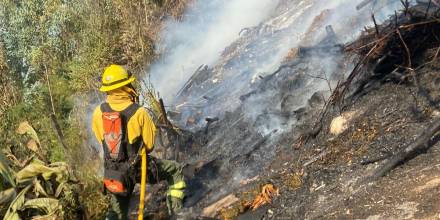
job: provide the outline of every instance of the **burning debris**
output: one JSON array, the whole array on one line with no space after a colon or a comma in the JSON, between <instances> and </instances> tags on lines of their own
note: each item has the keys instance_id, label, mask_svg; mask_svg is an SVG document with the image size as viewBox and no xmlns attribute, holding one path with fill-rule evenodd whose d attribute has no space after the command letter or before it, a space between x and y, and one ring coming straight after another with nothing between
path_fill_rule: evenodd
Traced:
<instances>
[{"instance_id":1,"label":"burning debris","mask_svg":"<svg viewBox=\"0 0 440 220\"><path fill-rule=\"evenodd\" d=\"M274 197L279 195L279 190L276 188L271 184L267 184L263 186L261 192L252 202L247 204L251 210L255 210L264 205L270 203L272 203L272 200Z\"/></svg>"},{"instance_id":2,"label":"burning debris","mask_svg":"<svg viewBox=\"0 0 440 220\"><path fill-rule=\"evenodd\" d=\"M403 105L410 105L405 98L414 96L417 103L415 113L420 115L420 120L437 108L440 96L433 96L435 90L424 88L426 78L417 73L424 68L437 63L439 54L439 37L438 6L431 1L414 4L403 1L403 9L384 21L384 15L401 8L400 2L394 3L378 1L339 1L330 9L305 1L301 5L288 1L284 3L296 9L285 9L281 16L241 32L238 39L222 52L217 62L199 66L178 92L178 97L167 106L169 121L183 128L178 140L176 155L187 164L185 168L189 178L189 191L186 206L202 211L209 217L220 215L227 220L251 210L268 213L266 204L272 204L274 215L307 219L318 219L335 210L335 216L353 215L353 210L339 212L345 201L357 195L357 187L368 187L357 181L372 174L375 179L384 175L398 164L434 144L439 125L435 121L426 132L420 132L421 126L416 126L410 131L424 134L411 145L392 134L408 128L403 128L395 117L409 117ZM414 84L417 92L410 91L404 98L396 95L405 101L398 103L391 99L385 104L370 97L390 85L409 86ZM244 201L236 191L244 192L266 180L278 186L271 185L261 188L250 198ZM346 19L334 14L340 10L346 12L348 7L355 12ZM353 28L373 24L358 37ZM363 166L371 166L388 158L392 158L380 166L368 168L368 175ZM291 40L297 30L308 39ZM378 114L382 105L392 109L386 114ZM258 180L243 184L258 175ZM390 117L395 119L393 123L387 124ZM383 97L392 94L391 88ZM381 103L373 108L371 103ZM307 13L315 14L310 19ZM276 196L280 190L283 194Z\"/></svg>"},{"instance_id":3,"label":"burning debris","mask_svg":"<svg viewBox=\"0 0 440 220\"><path fill-rule=\"evenodd\" d=\"M279 190L272 184L268 183L258 187L254 188L250 191L242 193L238 199L235 195L229 195L216 202L203 210L203 216L212 217L220 217L226 220L233 219L239 215L249 210L255 210L266 204L271 204L273 199L279 195Z\"/></svg>"},{"instance_id":4,"label":"burning debris","mask_svg":"<svg viewBox=\"0 0 440 220\"><path fill-rule=\"evenodd\" d=\"M237 196L231 194L218 201L211 205L205 208L202 213L202 216L211 217L213 218L217 216L219 211L225 208L227 208L240 200L236 197Z\"/></svg>"}]
</instances>

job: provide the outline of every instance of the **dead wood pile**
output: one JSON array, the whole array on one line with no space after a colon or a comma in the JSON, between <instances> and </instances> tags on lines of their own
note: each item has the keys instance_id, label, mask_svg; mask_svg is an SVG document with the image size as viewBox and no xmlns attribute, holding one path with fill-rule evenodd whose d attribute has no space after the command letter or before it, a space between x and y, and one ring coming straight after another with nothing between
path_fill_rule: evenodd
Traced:
<instances>
[{"instance_id":1,"label":"dead wood pile","mask_svg":"<svg viewBox=\"0 0 440 220\"><path fill-rule=\"evenodd\" d=\"M437 62L440 50L440 8L430 0L428 3L420 3L415 6L410 7L407 1L402 1L404 9L400 14L396 13L386 22L378 27L373 14L372 18L375 24L375 28L367 29L358 40L347 46L347 52L353 52L360 56L359 61L345 82L341 84L335 91L332 96L332 103L341 105L348 100L352 100L358 96L367 93L373 85L387 81L394 81L400 83L410 83L416 86L419 94L425 96L433 108L438 108L438 101L431 98L424 88L420 86L417 71L429 64ZM400 151L393 155L378 167L367 180L373 180L385 175L392 169L400 164L426 150L438 141L438 133L440 129L440 120L436 119L413 143L409 144ZM425 54L427 50L431 50L436 51L427 58Z\"/></svg>"},{"instance_id":2,"label":"dead wood pile","mask_svg":"<svg viewBox=\"0 0 440 220\"><path fill-rule=\"evenodd\" d=\"M333 103L341 103L346 96L349 90L355 87L351 95L357 95L367 89L374 81L393 80L401 82L404 81L412 81L417 85L417 76L415 76L414 71L428 64L436 61L438 57L440 48L440 9L434 4L421 4L411 7L403 2L404 10L398 14L398 12L382 25L375 24L375 27L366 30L359 39L346 47L346 51L354 53L361 57L356 66L345 82L341 84L333 94ZM429 61L418 59L426 50L436 48L436 52ZM357 86L352 85L356 78ZM373 14L372 19L375 21Z\"/></svg>"},{"instance_id":3,"label":"dead wood pile","mask_svg":"<svg viewBox=\"0 0 440 220\"><path fill-rule=\"evenodd\" d=\"M418 93L426 98L433 108L439 109L439 100L433 99L419 83L419 76L417 71L430 64L435 64L438 60L440 53L440 6L430 1L412 6L406 1L402 1L403 8L401 12L397 12L382 24L378 25L373 14L374 27L366 29L359 39L345 47L345 51L359 57L358 61L353 69L344 82L340 83L331 95L330 100L323 109L320 116L312 130L298 139L296 145L305 144L310 138L314 138L320 133L324 119L330 114L332 106L342 111L359 97L375 88L382 83L389 81L399 83L405 83L415 85L418 89ZM440 119L432 123L416 140L394 155L390 155L388 159L367 179L371 180L382 176L400 164L426 150L438 140L437 135L440 128ZM426 51L435 51L430 53Z\"/></svg>"}]
</instances>

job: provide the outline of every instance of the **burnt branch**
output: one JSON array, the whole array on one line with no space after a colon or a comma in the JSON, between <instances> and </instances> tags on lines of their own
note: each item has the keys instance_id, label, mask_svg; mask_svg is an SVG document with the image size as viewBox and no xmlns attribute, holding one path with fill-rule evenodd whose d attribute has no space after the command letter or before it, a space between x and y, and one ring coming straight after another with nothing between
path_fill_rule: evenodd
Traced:
<instances>
[{"instance_id":1,"label":"burnt branch","mask_svg":"<svg viewBox=\"0 0 440 220\"><path fill-rule=\"evenodd\" d=\"M330 80L327 77L325 73L324 72L323 76L316 76L309 74L304 74L312 78L318 79L326 81L327 85L329 88L330 93L334 92L333 91L332 87L331 86Z\"/></svg>"},{"instance_id":2,"label":"burnt branch","mask_svg":"<svg viewBox=\"0 0 440 220\"><path fill-rule=\"evenodd\" d=\"M399 29L397 29L396 32L398 34L399 38L403 45L405 49L407 56L407 60L408 68L411 68L412 67L411 54L409 49L406 43L403 38L401 33Z\"/></svg>"},{"instance_id":3,"label":"burnt branch","mask_svg":"<svg viewBox=\"0 0 440 220\"><path fill-rule=\"evenodd\" d=\"M374 14L371 15L375 28L377 37L381 36L380 35L379 29L375 18Z\"/></svg>"},{"instance_id":4,"label":"burnt branch","mask_svg":"<svg viewBox=\"0 0 440 220\"><path fill-rule=\"evenodd\" d=\"M425 130L414 142L410 144L399 152L391 157L388 161L378 168L375 171L368 179L370 180L374 180L384 176L390 171L399 165L405 163L409 159L413 158L429 149L429 148L439 141L440 135L437 134L440 129L440 118L431 124L428 129Z\"/></svg>"}]
</instances>

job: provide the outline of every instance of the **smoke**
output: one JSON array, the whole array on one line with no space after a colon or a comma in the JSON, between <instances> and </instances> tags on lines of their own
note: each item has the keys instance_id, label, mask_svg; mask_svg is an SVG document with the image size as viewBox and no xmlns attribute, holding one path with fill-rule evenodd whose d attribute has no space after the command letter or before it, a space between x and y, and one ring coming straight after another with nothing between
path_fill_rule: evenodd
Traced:
<instances>
[{"instance_id":1,"label":"smoke","mask_svg":"<svg viewBox=\"0 0 440 220\"><path fill-rule=\"evenodd\" d=\"M179 23L169 21L161 34L162 40L157 47L162 53L161 59L150 68L150 81L164 98L168 108L178 115L176 119L180 126L186 129L197 129L207 125L203 117L219 117L218 128L211 133L207 144L194 155L190 155L191 159L221 158L228 162L222 167L233 177L212 180L208 187L216 192L230 191L230 187L237 184L244 178L252 177L271 162L277 149L282 147L278 142L284 135L295 136L294 125L300 120L296 112L301 112L305 107L316 108L321 106L312 106L309 101L312 96L319 93L324 98L328 98L331 90L335 88L337 81L345 78L353 69L353 60L342 53L326 51L307 57L286 59L290 52L302 46L312 47L317 45L324 46L349 43L358 37L365 26L373 26L371 14L375 14L376 20L380 23L402 7L400 1L379 0L357 11L356 6L363 0L333 0L329 1L315 0L232 0L228 1L214 0L198 0L185 14L183 22ZM190 77L194 77L191 85L186 87L186 83ZM325 28L331 24L334 33ZM184 84L186 89L177 97ZM203 64L210 66L198 69ZM234 162L237 157L240 163ZM294 62L287 66L286 62ZM331 42L323 43L326 39Z\"/></svg>"},{"instance_id":2,"label":"smoke","mask_svg":"<svg viewBox=\"0 0 440 220\"><path fill-rule=\"evenodd\" d=\"M400 1L374 1L360 10L356 10L356 6L363 0L335 0L323 2L319 0L260 0L208 1L199 0L186 12L184 22L178 23L170 20L161 34L162 42L158 45L159 51L163 51L162 58L152 66L150 75L152 83L172 109L181 112L180 125L188 129L205 125L203 120L196 121L192 127L187 125L188 118L194 121L194 117L221 116L226 112L242 107L246 120L252 122L263 136L275 130L289 130L296 121L293 117L286 117L286 111L279 105L289 94L279 88L283 82L274 81L270 86L261 85L268 81L258 79L274 75L272 73L279 68L291 50L303 46L314 46L320 44L330 36L331 42L324 45L345 44L356 39L364 28L373 24L371 17L374 13L378 23L382 22L402 7ZM301 63L282 70L275 77L295 81L298 85L288 91L293 94L288 97L291 111L305 107L309 98L318 91L329 93L339 79L343 79L352 69L351 59L345 59L341 53L322 52L305 59L301 59ZM197 78L189 90L176 99L176 95L199 66L206 64L210 66L196 73ZM242 95L253 94L245 101L241 100ZM324 76L329 80L324 80L314 76ZM259 87L268 87L261 91L257 91ZM332 26L330 33L326 26ZM344 65L345 69L340 69L339 65Z\"/></svg>"},{"instance_id":3,"label":"smoke","mask_svg":"<svg viewBox=\"0 0 440 220\"><path fill-rule=\"evenodd\" d=\"M226 111L231 111L244 104L239 101L240 96L252 90L259 78L269 75L277 69L291 49L301 46L313 46L320 42L327 34L325 27L331 24L336 34L336 43L347 43L358 37L364 26L372 25L371 13L374 13L379 23L401 8L400 1L384 1L366 6L360 11L356 11L356 6L362 0L332 0L325 3L317 0L290 0L274 1L267 0L203 1L196 1L194 6L188 10L182 23L168 22L165 29L162 33L162 42L158 46L159 50L164 52L162 58L152 66L150 76L153 84L167 103L181 106L198 106L198 110L191 107L184 109L178 109L183 115L181 125L196 112L204 116L220 116ZM273 97L277 90L273 89L251 99L255 100L246 111L250 119L255 120L264 110L277 104L265 101ZM184 95L184 100L176 100L175 96L202 63L211 66L203 75L204 81L200 82ZM315 75L313 71L322 70L331 78L334 69L340 58L333 59L334 54L328 54L325 62L309 62L309 65L317 65L314 69L310 68L310 74ZM312 84L300 91L303 97L297 99L299 109L313 93L320 90L328 90L328 83L314 79ZM265 133L269 132L276 127L280 128L287 124L275 116L267 120L267 125L261 125ZM295 74L296 70L291 68L290 72ZM238 32L243 32L239 37Z\"/></svg>"},{"instance_id":4,"label":"smoke","mask_svg":"<svg viewBox=\"0 0 440 220\"><path fill-rule=\"evenodd\" d=\"M230 44L239 37L239 33L243 28L254 26L265 20L274 9L279 0L236 0L232 1L214 0L199 0L188 10L184 17L183 22L168 21L165 25L165 30L161 33L162 41L158 46L159 51L163 51L162 58L157 63L152 66L150 72L151 80L155 87L165 99L168 103L172 101L180 88L201 64L211 65L219 58L222 51Z\"/></svg>"}]
</instances>

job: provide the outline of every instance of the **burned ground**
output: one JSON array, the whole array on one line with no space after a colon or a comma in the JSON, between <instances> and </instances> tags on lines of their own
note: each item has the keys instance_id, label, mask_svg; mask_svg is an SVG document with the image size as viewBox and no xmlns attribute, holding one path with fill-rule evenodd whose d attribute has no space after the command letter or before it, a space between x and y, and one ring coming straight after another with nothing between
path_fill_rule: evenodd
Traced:
<instances>
[{"instance_id":1,"label":"burned ground","mask_svg":"<svg viewBox=\"0 0 440 220\"><path fill-rule=\"evenodd\" d=\"M252 65L252 59L236 58L243 45L252 52L252 33L261 33L264 25L246 30L243 35L249 35L223 52L224 59L218 67L201 66L180 92L178 100L183 106L189 103L198 104L184 107L189 110L175 109L178 114L170 116L171 120L185 124L190 130L181 138L179 160L186 163L185 172L188 177L188 195L185 202L187 218L197 218L206 207L231 194L239 199L234 204L219 208L215 216L219 218L256 219L411 219L415 218L436 219L440 210L438 194L440 187L440 145L435 138L404 157L396 168L386 171L384 176L375 174L399 155L439 119L440 82L438 58L439 50L438 6L421 2L413 7L407 7L384 23L367 30L354 42L342 46L331 26L326 27L326 35L313 46L293 48L280 67L273 73L259 75L245 88L232 88L232 93L240 93L239 98L221 93L227 86L215 87L217 80L224 80L226 85L236 80L244 80L250 73L246 72L228 77L229 73L219 74L220 69L238 65ZM269 204L250 212L248 204L268 182L278 188L280 195ZM347 128L336 134L332 134L330 127L335 117L348 117ZM212 108L221 108L229 103L238 107L219 115L211 115L205 120L206 112L213 113ZM198 94L195 98L190 96L191 92ZM320 28L309 28L314 31Z\"/></svg>"},{"instance_id":2,"label":"burned ground","mask_svg":"<svg viewBox=\"0 0 440 220\"><path fill-rule=\"evenodd\" d=\"M429 151L406 162L386 176L374 182L364 181L366 177L378 167L383 161L370 164L362 165L366 160L380 158L386 155L394 154L414 140L434 120L438 118L438 111L432 108L424 97L416 94L416 87L408 85L385 84L378 89L366 94L346 110L359 110L363 112L352 123L349 129L342 134L336 137L326 134L322 134L297 150L287 149L282 153L281 160L286 161L286 155L290 154L290 161L301 161L301 163L292 163L285 173L295 173L303 169L302 186L298 189L291 189L286 183L285 176L279 179L270 179L281 186L282 195L273 204L273 212L276 218L324 219L343 219L364 218L379 219L390 218L394 219L433 218L440 210L438 206L438 195L439 185L436 179L438 178L440 145L436 144ZM305 168L302 161L306 161L322 152L327 152L315 162ZM438 69L429 67L423 72L437 73ZM285 170L285 164L277 169ZM426 75L422 78L430 79L430 75ZM286 177L293 179L293 175ZM297 155L303 155L299 159Z\"/></svg>"},{"instance_id":3,"label":"burned ground","mask_svg":"<svg viewBox=\"0 0 440 220\"><path fill-rule=\"evenodd\" d=\"M416 152L391 171L384 177L374 180L367 178L392 157L412 143L439 117L438 104L439 79L438 50L439 46L438 39L428 40L437 34L420 36L427 31L437 32L436 23L431 31L431 25L413 28L403 39L390 39L382 45L385 49L367 62L362 70L364 75L358 78L367 79L369 85L375 85L367 90L362 81L358 81L350 88L354 91L345 101L345 105L334 105L322 119L322 128L316 137L307 139L307 143L295 143L288 136L283 143L287 145L274 160L265 179L280 187L281 196L262 211L244 215L238 219L415 219L438 219L440 210L439 202L439 161L440 145L434 139L428 151ZM330 120L344 112L356 112L355 116L347 130L338 136L329 133ZM401 77L397 80L382 80L393 71L397 71ZM393 61L378 63L385 56L395 56ZM364 77L368 75L365 71L371 71L372 75L380 73L382 77ZM415 69L398 70L409 63L412 69L411 60ZM310 117L303 125L305 127L314 125ZM414 52L407 56L404 47ZM416 16L417 11L406 19L411 21L411 16ZM405 46L404 40L413 41ZM382 31L390 26L384 25Z\"/></svg>"}]
</instances>

